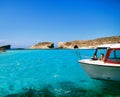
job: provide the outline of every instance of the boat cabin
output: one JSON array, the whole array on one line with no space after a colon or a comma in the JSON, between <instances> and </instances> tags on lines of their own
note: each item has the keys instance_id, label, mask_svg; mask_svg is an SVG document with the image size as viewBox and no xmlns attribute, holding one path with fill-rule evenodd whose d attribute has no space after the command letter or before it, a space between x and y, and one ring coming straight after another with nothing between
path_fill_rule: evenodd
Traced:
<instances>
[{"instance_id":1,"label":"boat cabin","mask_svg":"<svg viewBox=\"0 0 120 97\"><path fill-rule=\"evenodd\" d=\"M105 57L101 60L106 63L120 64L120 43L117 44L112 44L102 45L96 48L96 50L92 59L94 60L98 60L101 58L97 56Z\"/></svg>"}]
</instances>

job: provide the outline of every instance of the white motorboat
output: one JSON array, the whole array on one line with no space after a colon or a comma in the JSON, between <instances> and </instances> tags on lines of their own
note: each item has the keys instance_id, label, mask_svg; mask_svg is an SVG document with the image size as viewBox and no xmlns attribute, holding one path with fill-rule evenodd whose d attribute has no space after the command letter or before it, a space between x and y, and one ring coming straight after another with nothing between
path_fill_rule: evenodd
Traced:
<instances>
[{"instance_id":1,"label":"white motorboat","mask_svg":"<svg viewBox=\"0 0 120 97\"><path fill-rule=\"evenodd\" d=\"M80 60L79 61L80 64L87 73L91 78L99 79L108 80L120 81L120 43L115 43L117 44L109 44L101 45L97 47L95 53L94 52L94 57L90 59L86 59ZM101 53L104 56L101 56L105 58L102 59L98 58L98 55L99 57Z\"/></svg>"}]
</instances>

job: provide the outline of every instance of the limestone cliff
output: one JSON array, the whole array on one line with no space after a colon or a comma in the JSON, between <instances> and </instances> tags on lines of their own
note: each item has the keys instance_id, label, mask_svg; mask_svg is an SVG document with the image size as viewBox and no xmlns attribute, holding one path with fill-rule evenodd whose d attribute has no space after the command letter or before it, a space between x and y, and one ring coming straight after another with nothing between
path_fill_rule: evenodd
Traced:
<instances>
[{"instance_id":1,"label":"limestone cliff","mask_svg":"<svg viewBox=\"0 0 120 97\"><path fill-rule=\"evenodd\" d=\"M59 42L58 44L58 48L72 48L70 49L77 48L90 48L100 45L105 44L116 43L120 42L120 36L115 36L111 37L108 37L100 38L92 40L77 40L69 42Z\"/></svg>"},{"instance_id":2,"label":"limestone cliff","mask_svg":"<svg viewBox=\"0 0 120 97\"><path fill-rule=\"evenodd\" d=\"M54 48L54 43L50 42L42 42L38 43L30 47L32 49L45 49Z\"/></svg>"}]
</instances>

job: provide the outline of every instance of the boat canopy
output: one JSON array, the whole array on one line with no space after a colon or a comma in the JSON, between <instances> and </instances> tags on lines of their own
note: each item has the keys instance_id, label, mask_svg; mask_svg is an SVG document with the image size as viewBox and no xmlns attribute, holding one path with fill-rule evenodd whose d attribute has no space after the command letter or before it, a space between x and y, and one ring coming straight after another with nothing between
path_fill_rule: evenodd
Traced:
<instances>
[{"instance_id":1,"label":"boat canopy","mask_svg":"<svg viewBox=\"0 0 120 97\"><path fill-rule=\"evenodd\" d=\"M100 45L96 48L120 48L120 43L116 43L112 44L108 44Z\"/></svg>"}]
</instances>

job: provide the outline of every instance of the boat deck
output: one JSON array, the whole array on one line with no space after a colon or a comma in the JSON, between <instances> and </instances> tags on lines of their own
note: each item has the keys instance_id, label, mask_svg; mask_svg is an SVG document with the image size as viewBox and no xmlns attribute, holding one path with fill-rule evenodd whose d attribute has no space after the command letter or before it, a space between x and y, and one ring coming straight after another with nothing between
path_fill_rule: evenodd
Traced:
<instances>
[{"instance_id":1,"label":"boat deck","mask_svg":"<svg viewBox=\"0 0 120 97\"><path fill-rule=\"evenodd\" d=\"M120 64L107 63L104 62L99 60L93 60L89 59L85 59L83 60L79 60L80 63L91 64L95 65L99 65L102 66L100 65L105 66L115 66L113 67L117 66L115 67L120 67ZM119 59L118 60L119 62Z\"/></svg>"}]
</instances>

